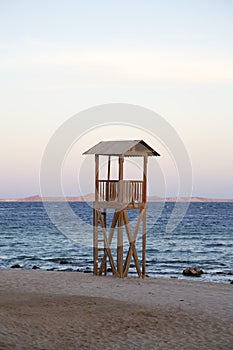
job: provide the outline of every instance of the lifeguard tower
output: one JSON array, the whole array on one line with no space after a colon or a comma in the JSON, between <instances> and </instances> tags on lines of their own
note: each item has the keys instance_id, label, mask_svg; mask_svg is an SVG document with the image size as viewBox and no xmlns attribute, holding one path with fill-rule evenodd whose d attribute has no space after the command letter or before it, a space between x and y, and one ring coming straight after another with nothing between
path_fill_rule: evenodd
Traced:
<instances>
[{"instance_id":1,"label":"lifeguard tower","mask_svg":"<svg viewBox=\"0 0 233 350\"><path fill-rule=\"evenodd\" d=\"M159 156L159 154L142 140L126 140L122 141L102 141L84 153L84 155L95 154L95 200L93 204L93 245L94 275L106 275L109 270L114 276L123 277L127 277L131 262L132 257L134 258L135 266L139 277L145 277L146 271L146 227L147 191L147 170L148 156ZM124 162L127 157L143 157L142 180L124 180ZM108 157L107 166L107 179L100 179L100 156ZM111 157L118 157L118 180L111 180ZM136 226L133 233L132 231L127 211L133 209L138 210L138 216ZM141 262L139 260L136 248L136 242L140 226L142 229L142 253ZM115 230L117 231L117 235L116 260L114 257L111 246ZM128 238L128 243L126 253L124 250L124 234L125 230ZM111 215L111 224L108 231L107 224L107 215Z\"/></svg>"}]
</instances>

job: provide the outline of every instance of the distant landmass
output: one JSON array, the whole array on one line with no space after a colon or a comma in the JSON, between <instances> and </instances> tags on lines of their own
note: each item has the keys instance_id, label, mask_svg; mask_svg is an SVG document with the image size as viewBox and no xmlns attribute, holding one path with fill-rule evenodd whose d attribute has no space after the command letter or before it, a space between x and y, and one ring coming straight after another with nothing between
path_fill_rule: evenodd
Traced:
<instances>
[{"instance_id":1,"label":"distant landmass","mask_svg":"<svg viewBox=\"0 0 233 350\"><path fill-rule=\"evenodd\" d=\"M90 202L94 201L95 196L94 193L90 193L85 195L79 196L54 197L42 197L38 195L31 196L22 198L10 199L0 199L0 202L40 202L44 201L49 202L61 202L65 201L72 202ZM217 199L201 197L193 197L189 198L185 197L168 197L164 198L160 197L154 195L154 196L147 196L148 202L165 202L163 201L170 202L233 202L233 199Z\"/></svg>"}]
</instances>

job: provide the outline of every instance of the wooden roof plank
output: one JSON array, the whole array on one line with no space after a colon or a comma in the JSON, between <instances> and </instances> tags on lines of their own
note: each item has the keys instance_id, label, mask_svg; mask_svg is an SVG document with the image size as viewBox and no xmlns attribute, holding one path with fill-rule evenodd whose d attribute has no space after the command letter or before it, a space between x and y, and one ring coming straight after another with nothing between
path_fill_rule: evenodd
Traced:
<instances>
[{"instance_id":1,"label":"wooden roof plank","mask_svg":"<svg viewBox=\"0 0 233 350\"><path fill-rule=\"evenodd\" d=\"M116 156L122 155L129 156L141 156L145 155L152 156L160 156L160 154L150 147L147 143L142 140L123 140L117 141L113 140L115 141L102 141L97 144L82 154L86 155L93 154L97 155Z\"/></svg>"}]
</instances>

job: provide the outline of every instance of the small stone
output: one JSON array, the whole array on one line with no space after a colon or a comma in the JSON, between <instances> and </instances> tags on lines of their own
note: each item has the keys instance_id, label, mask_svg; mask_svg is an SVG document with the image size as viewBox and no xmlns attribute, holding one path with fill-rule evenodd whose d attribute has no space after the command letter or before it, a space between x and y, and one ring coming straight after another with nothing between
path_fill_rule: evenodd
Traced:
<instances>
[{"instance_id":1,"label":"small stone","mask_svg":"<svg viewBox=\"0 0 233 350\"><path fill-rule=\"evenodd\" d=\"M229 283L232 284L233 284L233 280Z\"/></svg>"},{"instance_id":2,"label":"small stone","mask_svg":"<svg viewBox=\"0 0 233 350\"><path fill-rule=\"evenodd\" d=\"M187 267L187 268L183 270L183 275L186 276L198 277L202 274L204 273L202 269L198 267Z\"/></svg>"},{"instance_id":3,"label":"small stone","mask_svg":"<svg viewBox=\"0 0 233 350\"><path fill-rule=\"evenodd\" d=\"M41 268L35 265L31 268L34 270L39 269Z\"/></svg>"},{"instance_id":4,"label":"small stone","mask_svg":"<svg viewBox=\"0 0 233 350\"><path fill-rule=\"evenodd\" d=\"M14 264L16 265L12 265L11 268L20 268L22 267L18 264Z\"/></svg>"}]
</instances>

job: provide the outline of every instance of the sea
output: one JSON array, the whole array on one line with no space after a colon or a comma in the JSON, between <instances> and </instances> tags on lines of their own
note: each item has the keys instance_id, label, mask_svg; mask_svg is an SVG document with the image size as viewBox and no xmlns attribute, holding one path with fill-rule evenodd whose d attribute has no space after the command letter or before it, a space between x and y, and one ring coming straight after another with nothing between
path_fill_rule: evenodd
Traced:
<instances>
[{"instance_id":1,"label":"sea","mask_svg":"<svg viewBox=\"0 0 233 350\"><path fill-rule=\"evenodd\" d=\"M233 279L233 202L192 202L182 218L178 220L173 230L168 230L168 224L175 207L174 203L170 202L161 203L148 203L147 218L146 275L155 278L194 279L205 282L230 283ZM46 207L40 202L0 202L0 268L8 268L33 269L90 273L93 273L93 250L92 246L93 230L93 211L91 203L81 202L74 202L66 203L72 213L72 220L65 217L62 203L47 203ZM204 273L199 277L188 277L183 275L183 270L187 267L200 267ZM128 214L131 222L131 230L134 231L138 216L138 210L130 210ZM141 259L142 236L139 229L136 243L139 259ZM137 276L133 258L128 275ZM111 210L107 215L107 232L111 223L112 214ZM125 256L129 245L126 233L124 233ZM115 260L116 250L116 237L112 242L112 251ZM56 214L57 221L52 217L48 205ZM176 203L179 208L184 211L184 203ZM114 237L118 235L115 231Z\"/></svg>"}]
</instances>

